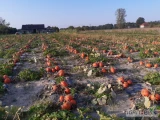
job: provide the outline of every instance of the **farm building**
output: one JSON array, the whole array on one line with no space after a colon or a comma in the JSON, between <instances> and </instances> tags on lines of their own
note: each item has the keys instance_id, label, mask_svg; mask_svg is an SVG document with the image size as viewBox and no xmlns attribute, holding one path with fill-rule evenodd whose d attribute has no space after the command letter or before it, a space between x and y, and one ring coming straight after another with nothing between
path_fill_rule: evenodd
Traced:
<instances>
[{"instance_id":1,"label":"farm building","mask_svg":"<svg viewBox=\"0 0 160 120\"><path fill-rule=\"evenodd\" d=\"M21 32L24 33L42 33L46 32L45 25L43 24L29 24L27 25L22 25L22 27Z\"/></svg>"},{"instance_id":2,"label":"farm building","mask_svg":"<svg viewBox=\"0 0 160 120\"><path fill-rule=\"evenodd\" d=\"M145 28L149 26L149 24L148 23L144 23L140 25L140 28Z\"/></svg>"}]
</instances>

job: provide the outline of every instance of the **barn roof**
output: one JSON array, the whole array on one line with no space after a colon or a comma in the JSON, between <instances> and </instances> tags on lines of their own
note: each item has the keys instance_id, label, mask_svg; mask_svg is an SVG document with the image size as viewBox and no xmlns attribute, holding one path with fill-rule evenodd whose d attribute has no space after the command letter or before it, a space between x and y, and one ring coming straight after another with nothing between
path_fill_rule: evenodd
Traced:
<instances>
[{"instance_id":1,"label":"barn roof","mask_svg":"<svg viewBox=\"0 0 160 120\"><path fill-rule=\"evenodd\" d=\"M26 30L39 29L45 29L45 28L44 24L30 24L26 25L22 25L22 30Z\"/></svg>"}]
</instances>

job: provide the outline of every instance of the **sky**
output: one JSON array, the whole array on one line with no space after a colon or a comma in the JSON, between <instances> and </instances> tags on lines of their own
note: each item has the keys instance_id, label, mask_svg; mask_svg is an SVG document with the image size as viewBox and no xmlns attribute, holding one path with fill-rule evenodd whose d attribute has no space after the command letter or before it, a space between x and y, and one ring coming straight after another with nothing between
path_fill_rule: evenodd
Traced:
<instances>
[{"instance_id":1,"label":"sky","mask_svg":"<svg viewBox=\"0 0 160 120\"><path fill-rule=\"evenodd\" d=\"M151 21L160 20L159 16L160 8L160 0L0 0L0 16L8 22L9 22L11 27L14 27L18 29L21 29L22 24L45 24L45 27L50 26L56 26L60 28L65 28L72 25L76 27L85 25L88 26L92 26L103 25L108 23L112 23L114 24L116 23L116 19L115 12L118 8L124 8L126 11L127 16L126 17L126 22L136 22L139 16L140 17L144 17L146 21Z\"/></svg>"}]
</instances>

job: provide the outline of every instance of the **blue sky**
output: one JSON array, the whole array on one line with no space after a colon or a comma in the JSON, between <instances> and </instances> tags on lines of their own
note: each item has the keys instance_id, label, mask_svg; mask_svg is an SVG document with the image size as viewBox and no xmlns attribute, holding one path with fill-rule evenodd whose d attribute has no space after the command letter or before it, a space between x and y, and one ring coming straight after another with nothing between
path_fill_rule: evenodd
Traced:
<instances>
[{"instance_id":1,"label":"blue sky","mask_svg":"<svg viewBox=\"0 0 160 120\"><path fill-rule=\"evenodd\" d=\"M23 24L45 24L45 26L57 26L61 28L70 26L71 25L75 26L92 25L101 25L109 23L115 23L116 19L115 15L115 11L119 8L125 8L127 16L126 19L127 22L134 22L136 21L138 17L144 17L146 21L149 21L160 20L159 14L160 10L160 0L0 0L0 16L8 22L10 22L10 26L12 27L21 28L22 23Z\"/></svg>"}]
</instances>

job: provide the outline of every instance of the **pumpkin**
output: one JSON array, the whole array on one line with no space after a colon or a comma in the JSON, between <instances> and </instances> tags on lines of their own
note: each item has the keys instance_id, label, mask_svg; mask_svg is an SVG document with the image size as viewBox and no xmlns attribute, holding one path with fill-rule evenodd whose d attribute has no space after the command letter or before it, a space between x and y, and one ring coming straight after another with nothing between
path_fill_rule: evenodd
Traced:
<instances>
[{"instance_id":1,"label":"pumpkin","mask_svg":"<svg viewBox=\"0 0 160 120\"><path fill-rule=\"evenodd\" d=\"M70 89L69 88L65 88L65 92L66 94L70 94Z\"/></svg>"},{"instance_id":2,"label":"pumpkin","mask_svg":"<svg viewBox=\"0 0 160 120\"><path fill-rule=\"evenodd\" d=\"M62 87L68 87L68 83L64 81L61 81L60 84Z\"/></svg>"},{"instance_id":3,"label":"pumpkin","mask_svg":"<svg viewBox=\"0 0 160 120\"><path fill-rule=\"evenodd\" d=\"M149 96L150 94L149 90L145 88L141 90L141 95L144 96Z\"/></svg>"},{"instance_id":4,"label":"pumpkin","mask_svg":"<svg viewBox=\"0 0 160 120\"><path fill-rule=\"evenodd\" d=\"M76 105L77 104L75 100L74 99L69 102L73 105Z\"/></svg>"},{"instance_id":5,"label":"pumpkin","mask_svg":"<svg viewBox=\"0 0 160 120\"><path fill-rule=\"evenodd\" d=\"M49 60L47 63L47 66L51 66L51 62Z\"/></svg>"},{"instance_id":6,"label":"pumpkin","mask_svg":"<svg viewBox=\"0 0 160 120\"><path fill-rule=\"evenodd\" d=\"M158 68L158 64L154 64L154 68Z\"/></svg>"},{"instance_id":7,"label":"pumpkin","mask_svg":"<svg viewBox=\"0 0 160 120\"><path fill-rule=\"evenodd\" d=\"M64 70L59 70L58 75L59 76L64 76L65 74Z\"/></svg>"},{"instance_id":8,"label":"pumpkin","mask_svg":"<svg viewBox=\"0 0 160 120\"><path fill-rule=\"evenodd\" d=\"M65 96L64 99L65 101L69 101L73 100L73 96L69 94Z\"/></svg>"},{"instance_id":9,"label":"pumpkin","mask_svg":"<svg viewBox=\"0 0 160 120\"><path fill-rule=\"evenodd\" d=\"M139 62L140 66L144 65L144 63L145 62L141 61Z\"/></svg>"},{"instance_id":10,"label":"pumpkin","mask_svg":"<svg viewBox=\"0 0 160 120\"><path fill-rule=\"evenodd\" d=\"M62 110L70 110L71 108L71 103L69 102L64 102L62 106L61 105Z\"/></svg>"},{"instance_id":11,"label":"pumpkin","mask_svg":"<svg viewBox=\"0 0 160 120\"><path fill-rule=\"evenodd\" d=\"M126 88L130 85L126 82L124 82L123 85L124 88Z\"/></svg>"},{"instance_id":12,"label":"pumpkin","mask_svg":"<svg viewBox=\"0 0 160 120\"><path fill-rule=\"evenodd\" d=\"M104 50L101 52L105 53L108 51Z\"/></svg>"},{"instance_id":13,"label":"pumpkin","mask_svg":"<svg viewBox=\"0 0 160 120\"><path fill-rule=\"evenodd\" d=\"M121 78L120 76L117 80L123 83L125 82L125 80L123 76Z\"/></svg>"},{"instance_id":14,"label":"pumpkin","mask_svg":"<svg viewBox=\"0 0 160 120\"><path fill-rule=\"evenodd\" d=\"M3 75L3 79L9 78L8 75Z\"/></svg>"},{"instance_id":15,"label":"pumpkin","mask_svg":"<svg viewBox=\"0 0 160 120\"><path fill-rule=\"evenodd\" d=\"M113 67L110 67L110 71L111 73L115 73L116 71L117 70Z\"/></svg>"},{"instance_id":16,"label":"pumpkin","mask_svg":"<svg viewBox=\"0 0 160 120\"><path fill-rule=\"evenodd\" d=\"M53 73L56 72L55 68L52 68L52 71Z\"/></svg>"},{"instance_id":17,"label":"pumpkin","mask_svg":"<svg viewBox=\"0 0 160 120\"><path fill-rule=\"evenodd\" d=\"M46 70L47 72L51 72L52 69L49 67L47 67Z\"/></svg>"},{"instance_id":18,"label":"pumpkin","mask_svg":"<svg viewBox=\"0 0 160 120\"><path fill-rule=\"evenodd\" d=\"M104 68L102 68L101 72L104 73L106 73L108 71Z\"/></svg>"},{"instance_id":19,"label":"pumpkin","mask_svg":"<svg viewBox=\"0 0 160 120\"><path fill-rule=\"evenodd\" d=\"M62 102L64 101L64 96L62 94L59 98L59 101Z\"/></svg>"},{"instance_id":20,"label":"pumpkin","mask_svg":"<svg viewBox=\"0 0 160 120\"><path fill-rule=\"evenodd\" d=\"M85 53L81 53L80 57L81 55L81 58L85 58Z\"/></svg>"},{"instance_id":21,"label":"pumpkin","mask_svg":"<svg viewBox=\"0 0 160 120\"><path fill-rule=\"evenodd\" d=\"M104 67L104 66L103 62L99 62L99 67Z\"/></svg>"},{"instance_id":22,"label":"pumpkin","mask_svg":"<svg viewBox=\"0 0 160 120\"><path fill-rule=\"evenodd\" d=\"M151 96L150 94L150 99L153 101L157 100L156 99L155 95L153 93Z\"/></svg>"},{"instance_id":23,"label":"pumpkin","mask_svg":"<svg viewBox=\"0 0 160 120\"><path fill-rule=\"evenodd\" d=\"M53 91L57 91L58 87L57 85L53 85L52 87Z\"/></svg>"},{"instance_id":24,"label":"pumpkin","mask_svg":"<svg viewBox=\"0 0 160 120\"><path fill-rule=\"evenodd\" d=\"M99 67L99 64L96 62L91 65L95 68Z\"/></svg>"},{"instance_id":25,"label":"pumpkin","mask_svg":"<svg viewBox=\"0 0 160 120\"><path fill-rule=\"evenodd\" d=\"M5 84L9 84L11 82L10 78L5 78L4 82Z\"/></svg>"},{"instance_id":26,"label":"pumpkin","mask_svg":"<svg viewBox=\"0 0 160 120\"><path fill-rule=\"evenodd\" d=\"M132 83L132 81L131 80L127 80L127 82L130 86Z\"/></svg>"},{"instance_id":27,"label":"pumpkin","mask_svg":"<svg viewBox=\"0 0 160 120\"><path fill-rule=\"evenodd\" d=\"M155 94L156 101L160 101L160 95L159 94Z\"/></svg>"},{"instance_id":28,"label":"pumpkin","mask_svg":"<svg viewBox=\"0 0 160 120\"><path fill-rule=\"evenodd\" d=\"M146 67L149 68L153 67L152 66L152 64L150 63L146 63Z\"/></svg>"},{"instance_id":29,"label":"pumpkin","mask_svg":"<svg viewBox=\"0 0 160 120\"><path fill-rule=\"evenodd\" d=\"M55 70L58 71L60 70L60 67L59 66L55 66Z\"/></svg>"}]
</instances>

